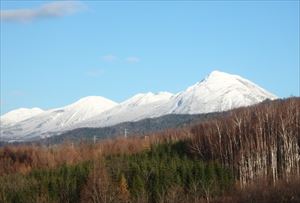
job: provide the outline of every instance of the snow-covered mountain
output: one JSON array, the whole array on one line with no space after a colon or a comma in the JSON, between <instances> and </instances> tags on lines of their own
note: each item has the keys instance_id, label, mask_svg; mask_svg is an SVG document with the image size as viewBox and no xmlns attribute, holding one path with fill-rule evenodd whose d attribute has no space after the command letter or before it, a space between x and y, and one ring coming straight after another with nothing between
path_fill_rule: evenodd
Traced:
<instances>
[{"instance_id":1,"label":"snow-covered mountain","mask_svg":"<svg viewBox=\"0 0 300 203\"><path fill-rule=\"evenodd\" d=\"M2 138L10 140L16 140L20 139L24 140L29 139L36 137L45 137L71 127L80 122L90 118L107 110L117 105L117 103L102 97L98 96L90 96L81 99L74 103L61 108L52 109L47 111L42 112L34 116L28 118L19 122L17 122L13 125L6 125L1 123L1 132ZM10 112L3 116L3 117L10 113Z\"/></svg>"},{"instance_id":2,"label":"snow-covered mountain","mask_svg":"<svg viewBox=\"0 0 300 203\"><path fill-rule=\"evenodd\" d=\"M135 121L147 118L151 118L169 114L195 114L229 110L230 109L255 104L267 99L275 99L276 96L268 92L252 82L237 75L233 75L217 71L214 71L203 80L190 87L185 90L174 95L167 92L138 94L119 104L102 97L86 97L70 105L64 107L41 112L25 119L17 120L11 119L14 123L10 122L10 125L1 122L1 135L7 140L23 140L46 136L50 136L64 131L82 127L100 127L109 126L127 121ZM13 112L10 112L0 118L2 119Z\"/></svg>"},{"instance_id":3,"label":"snow-covered mountain","mask_svg":"<svg viewBox=\"0 0 300 203\"><path fill-rule=\"evenodd\" d=\"M214 71L203 80L190 87L185 90L174 95L170 93L161 93L155 94L151 93L143 94L139 94L129 99L106 112L91 118L76 125L76 127L101 127L108 126L127 121L135 121L147 118L151 118L169 114L195 114L215 112L219 112L243 106L246 106L261 102L266 99L275 99L276 96L268 92L250 81L243 78L237 75L233 75L218 71Z\"/></svg>"},{"instance_id":4,"label":"snow-covered mountain","mask_svg":"<svg viewBox=\"0 0 300 203\"><path fill-rule=\"evenodd\" d=\"M35 116L43 112L43 110L39 108L20 108L11 111L7 113L2 116L1 116L0 120L1 124L6 125L14 124L14 123L22 121L34 116Z\"/></svg>"},{"instance_id":5,"label":"snow-covered mountain","mask_svg":"<svg viewBox=\"0 0 300 203\"><path fill-rule=\"evenodd\" d=\"M143 94L138 94L121 103L113 108L99 115L97 115L75 126L78 127L97 127L108 126L112 125L126 121L135 121L147 118L158 117L167 113L163 113L164 106L169 103L171 98L172 98L173 94L168 92L160 92L156 94L150 92Z\"/></svg>"},{"instance_id":6,"label":"snow-covered mountain","mask_svg":"<svg viewBox=\"0 0 300 203\"><path fill-rule=\"evenodd\" d=\"M184 113L189 114L204 113L215 112L223 111L238 107L251 105L262 101L266 99L275 99L276 96L268 92L252 82L237 75L233 75L226 73L218 71L214 71L203 80L188 88L184 91L178 94L172 98L171 105L171 109L169 113L173 113L182 114Z\"/></svg>"}]
</instances>

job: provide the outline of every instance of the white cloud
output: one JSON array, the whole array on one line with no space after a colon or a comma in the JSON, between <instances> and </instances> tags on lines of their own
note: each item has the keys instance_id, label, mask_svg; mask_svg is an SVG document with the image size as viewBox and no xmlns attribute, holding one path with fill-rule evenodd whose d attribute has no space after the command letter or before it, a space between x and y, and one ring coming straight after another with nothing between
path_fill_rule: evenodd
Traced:
<instances>
[{"instance_id":1,"label":"white cloud","mask_svg":"<svg viewBox=\"0 0 300 203\"><path fill-rule=\"evenodd\" d=\"M35 20L47 18L63 17L62 16L73 14L85 8L85 6L81 3L77 1L56 1L50 3L44 4L39 7L35 8L23 9L1 10L0 15L1 21L10 22L29 22Z\"/></svg>"},{"instance_id":2,"label":"white cloud","mask_svg":"<svg viewBox=\"0 0 300 203\"><path fill-rule=\"evenodd\" d=\"M98 77L102 75L103 75L104 72L103 69L93 69L86 72L86 74L87 76L92 77Z\"/></svg>"},{"instance_id":3,"label":"white cloud","mask_svg":"<svg viewBox=\"0 0 300 203\"><path fill-rule=\"evenodd\" d=\"M138 63L140 60L140 58L133 56L129 57L128 56L125 60L130 63Z\"/></svg>"},{"instance_id":4,"label":"white cloud","mask_svg":"<svg viewBox=\"0 0 300 203\"><path fill-rule=\"evenodd\" d=\"M106 55L102 56L102 60L109 62L111 62L117 60L117 57L114 55L108 54L110 55Z\"/></svg>"}]
</instances>

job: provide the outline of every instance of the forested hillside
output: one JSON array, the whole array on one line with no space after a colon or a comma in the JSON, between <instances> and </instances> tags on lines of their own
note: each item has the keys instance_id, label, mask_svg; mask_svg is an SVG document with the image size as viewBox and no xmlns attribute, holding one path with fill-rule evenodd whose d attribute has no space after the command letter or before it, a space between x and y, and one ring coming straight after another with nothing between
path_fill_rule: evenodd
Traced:
<instances>
[{"instance_id":1,"label":"forested hillside","mask_svg":"<svg viewBox=\"0 0 300 203\"><path fill-rule=\"evenodd\" d=\"M226 117L202 123L192 128L192 135L190 147L194 153L198 155L200 159L211 160L216 160L224 166L229 166L242 186L255 179L264 179L272 181L275 184L278 179L289 179L294 176L299 176L300 172L300 150L299 146L300 140L300 101L298 97L293 99L272 101L272 103L265 103L251 107L238 109L232 112Z\"/></svg>"},{"instance_id":2,"label":"forested hillside","mask_svg":"<svg viewBox=\"0 0 300 203\"><path fill-rule=\"evenodd\" d=\"M207 119L190 127L171 129L142 136L138 135L126 138L105 139L94 143L67 143L52 146L32 145L8 146L0 148L0 202L142 202L242 202L300 202L300 98L290 98L282 100L270 101L249 107L240 108L215 117Z\"/></svg>"}]
</instances>

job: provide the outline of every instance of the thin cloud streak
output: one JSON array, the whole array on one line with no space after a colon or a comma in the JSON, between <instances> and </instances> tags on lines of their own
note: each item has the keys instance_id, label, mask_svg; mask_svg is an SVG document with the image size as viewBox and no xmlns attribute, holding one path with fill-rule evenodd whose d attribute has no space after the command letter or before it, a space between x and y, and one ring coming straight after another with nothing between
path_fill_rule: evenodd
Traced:
<instances>
[{"instance_id":1,"label":"thin cloud streak","mask_svg":"<svg viewBox=\"0 0 300 203\"><path fill-rule=\"evenodd\" d=\"M133 56L129 57L127 57L126 60L128 63L136 63L140 62L140 58Z\"/></svg>"},{"instance_id":2,"label":"thin cloud streak","mask_svg":"<svg viewBox=\"0 0 300 203\"><path fill-rule=\"evenodd\" d=\"M6 22L17 22L22 23L29 22L40 19L52 18L56 18L61 17L75 13L84 9L85 7L81 2L75 1L57 1L49 3L48 3L36 8L24 9L20 9L2 10L0 11L0 15L1 21Z\"/></svg>"},{"instance_id":3,"label":"thin cloud streak","mask_svg":"<svg viewBox=\"0 0 300 203\"><path fill-rule=\"evenodd\" d=\"M118 58L114 55L110 54L108 55L106 55L102 56L102 60L109 62L116 61L117 59Z\"/></svg>"}]
</instances>

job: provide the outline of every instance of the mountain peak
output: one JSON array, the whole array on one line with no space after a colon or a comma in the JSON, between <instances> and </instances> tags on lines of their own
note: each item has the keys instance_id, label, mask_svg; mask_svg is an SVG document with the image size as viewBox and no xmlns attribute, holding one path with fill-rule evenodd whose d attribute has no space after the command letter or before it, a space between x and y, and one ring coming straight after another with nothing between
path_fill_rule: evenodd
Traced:
<instances>
[{"instance_id":1,"label":"mountain peak","mask_svg":"<svg viewBox=\"0 0 300 203\"><path fill-rule=\"evenodd\" d=\"M86 96L88 97L84 97L73 103L65 107L66 108L82 107L93 106L107 106L111 107L117 105L117 103L113 101L103 97L99 96Z\"/></svg>"},{"instance_id":2,"label":"mountain peak","mask_svg":"<svg viewBox=\"0 0 300 203\"><path fill-rule=\"evenodd\" d=\"M200 86L203 86L205 84L209 84L214 85L221 84L225 82L225 84L231 81L235 80L236 77L240 77L239 76L230 74L228 73L223 72L216 70L214 70L209 74L202 80L191 86L186 89L186 91L191 91Z\"/></svg>"},{"instance_id":3,"label":"mountain peak","mask_svg":"<svg viewBox=\"0 0 300 203\"><path fill-rule=\"evenodd\" d=\"M213 71L203 80L190 87L185 91L181 92L176 98L176 102L173 106L172 112L179 113L185 112L186 113L205 113L217 111L223 111L242 106L246 106L254 104L262 101L266 99L276 99L277 97L250 81L239 76L226 73L219 71Z\"/></svg>"},{"instance_id":4,"label":"mountain peak","mask_svg":"<svg viewBox=\"0 0 300 203\"><path fill-rule=\"evenodd\" d=\"M215 70L211 72L205 79L206 81L209 80L227 80L231 78L231 79L235 79L235 78L240 76L232 74L230 74L225 72L217 71L219 70Z\"/></svg>"},{"instance_id":5,"label":"mountain peak","mask_svg":"<svg viewBox=\"0 0 300 203\"><path fill-rule=\"evenodd\" d=\"M215 70L211 72L208 76L217 76L226 75L230 75L230 74L217 70Z\"/></svg>"}]
</instances>

